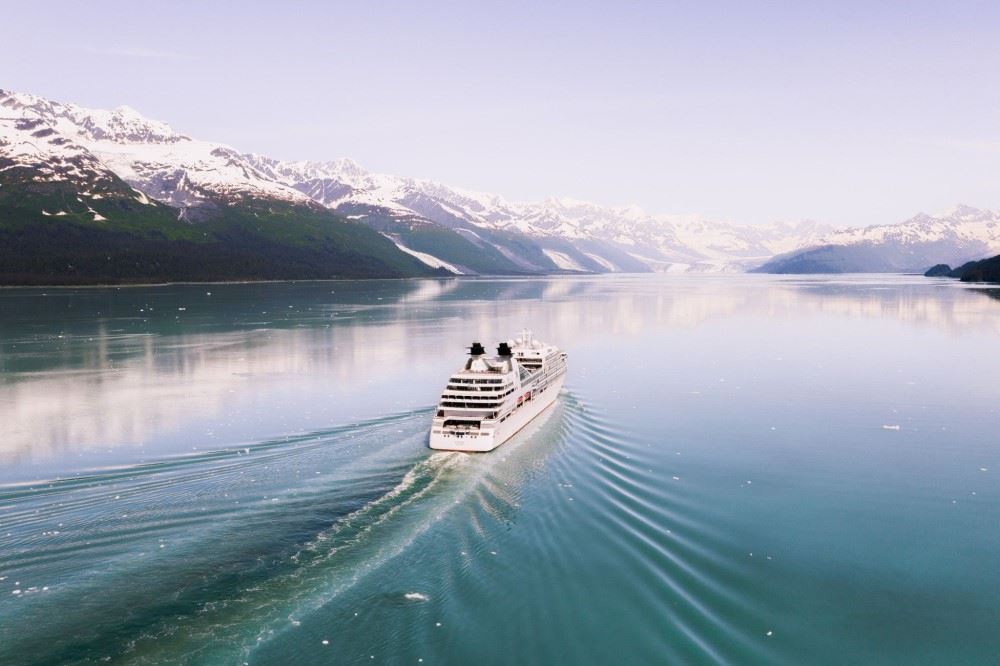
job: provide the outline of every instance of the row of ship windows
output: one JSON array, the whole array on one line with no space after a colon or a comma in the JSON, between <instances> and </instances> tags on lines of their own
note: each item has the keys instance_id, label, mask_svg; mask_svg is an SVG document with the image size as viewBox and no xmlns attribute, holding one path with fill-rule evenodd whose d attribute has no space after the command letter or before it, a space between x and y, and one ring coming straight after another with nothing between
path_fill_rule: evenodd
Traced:
<instances>
[{"instance_id":1,"label":"row of ship windows","mask_svg":"<svg viewBox=\"0 0 1000 666\"><path fill-rule=\"evenodd\" d=\"M564 360L557 355L553 354L545 357L544 359L538 359L536 358L519 360L520 364L523 366L533 365L539 367L543 362L549 365Z\"/></svg>"},{"instance_id":2,"label":"row of ship windows","mask_svg":"<svg viewBox=\"0 0 1000 666\"><path fill-rule=\"evenodd\" d=\"M559 356L559 354L555 352L552 352L543 357L538 353L528 353L521 355L514 356L519 362L523 360L540 360L542 359L547 360L555 358Z\"/></svg>"},{"instance_id":3,"label":"row of ship windows","mask_svg":"<svg viewBox=\"0 0 1000 666\"><path fill-rule=\"evenodd\" d=\"M453 398L468 400L493 400L503 398L514 392L514 388L512 387L504 393L492 393L480 396L458 393L460 394L450 394L446 393L442 395L442 399ZM454 390L451 386L447 388Z\"/></svg>"},{"instance_id":4,"label":"row of ship windows","mask_svg":"<svg viewBox=\"0 0 1000 666\"><path fill-rule=\"evenodd\" d=\"M501 403L472 403L449 401L443 401L440 403L442 407L467 408L477 409L494 408L499 407Z\"/></svg>"},{"instance_id":5,"label":"row of ship windows","mask_svg":"<svg viewBox=\"0 0 1000 666\"><path fill-rule=\"evenodd\" d=\"M456 384L501 384L504 379L469 379L452 377L449 382Z\"/></svg>"},{"instance_id":6,"label":"row of ship windows","mask_svg":"<svg viewBox=\"0 0 1000 666\"><path fill-rule=\"evenodd\" d=\"M481 417L481 419L486 420L495 419L499 416L500 412L492 412L488 414ZM437 412L437 417L445 417L445 411L442 409ZM455 422L450 421L446 421L444 425L447 426L451 425ZM451 416L469 416L467 415L453 415ZM476 428L480 422L476 421ZM506 416L501 420L501 421L505 420ZM461 423L467 423L462 421Z\"/></svg>"},{"instance_id":7,"label":"row of ship windows","mask_svg":"<svg viewBox=\"0 0 1000 666\"><path fill-rule=\"evenodd\" d=\"M492 433L476 433L454 432L447 431L443 432L440 430L433 430L434 434L443 434L447 436L463 437L467 436L472 437L487 437Z\"/></svg>"},{"instance_id":8,"label":"row of ship windows","mask_svg":"<svg viewBox=\"0 0 1000 666\"><path fill-rule=\"evenodd\" d=\"M513 385L499 386L488 386L484 387L464 386L459 386L450 384L446 386L447 390L459 391L468 393L479 392L491 392L501 390Z\"/></svg>"}]
</instances>

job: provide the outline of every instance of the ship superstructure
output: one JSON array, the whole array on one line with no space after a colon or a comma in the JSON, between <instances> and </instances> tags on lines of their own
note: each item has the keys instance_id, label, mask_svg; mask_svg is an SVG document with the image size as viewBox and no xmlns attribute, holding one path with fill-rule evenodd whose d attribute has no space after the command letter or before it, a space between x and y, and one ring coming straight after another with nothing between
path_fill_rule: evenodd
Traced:
<instances>
[{"instance_id":1,"label":"ship superstructure","mask_svg":"<svg viewBox=\"0 0 1000 666\"><path fill-rule=\"evenodd\" d=\"M499 343L496 355L489 355L481 343L475 341L469 349L469 357L462 368L451 376L441 397L431 428L430 447L436 449L484 452L494 449L514 435L555 401L562 386L567 369L566 354L557 347L534 339L530 331L526 329L517 339Z\"/></svg>"}]
</instances>

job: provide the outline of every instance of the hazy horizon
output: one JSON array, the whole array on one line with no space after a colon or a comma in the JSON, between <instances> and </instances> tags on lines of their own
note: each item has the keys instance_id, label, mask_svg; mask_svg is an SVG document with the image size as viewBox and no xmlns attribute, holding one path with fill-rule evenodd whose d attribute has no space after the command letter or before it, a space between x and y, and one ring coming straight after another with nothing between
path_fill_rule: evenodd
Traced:
<instances>
[{"instance_id":1,"label":"hazy horizon","mask_svg":"<svg viewBox=\"0 0 1000 666\"><path fill-rule=\"evenodd\" d=\"M994 78L1000 61L999 9L986 3L871 8L859 2L823 7L778 3L764 9L735 4L605 7L466 6L439 2L432 7L297 5L289 10L252 3L239 9L187 6L170 14L117 2L6 8L9 29L0 51L9 68L0 87L101 109L127 105L196 138L227 143L240 149L292 160L351 158L369 170L433 180L520 201L563 196L611 206L636 205L651 213L690 214L740 223L811 220L834 225L886 224L964 204L981 208L1000 208L1000 120L994 112L1000 97Z\"/></svg>"}]
</instances>

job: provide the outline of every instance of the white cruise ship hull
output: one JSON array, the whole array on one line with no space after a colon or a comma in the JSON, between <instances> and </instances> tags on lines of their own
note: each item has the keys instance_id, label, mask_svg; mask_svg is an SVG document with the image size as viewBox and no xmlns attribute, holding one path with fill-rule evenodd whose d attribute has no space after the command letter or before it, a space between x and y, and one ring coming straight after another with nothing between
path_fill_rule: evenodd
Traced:
<instances>
[{"instance_id":1,"label":"white cruise ship hull","mask_svg":"<svg viewBox=\"0 0 1000 666\"><path fill-rule=\"evenodd\" d=\"M495 449L515 435L554 403L564 383L564 374L551 381L546 388L535 395L532 400L526 402L513 411L504 421L492 424L488 421L484 422L478 431L460 434L435 426L431 431L429 445L431 449L473 452L487 452Z\"/></svg>"}]
</instances>

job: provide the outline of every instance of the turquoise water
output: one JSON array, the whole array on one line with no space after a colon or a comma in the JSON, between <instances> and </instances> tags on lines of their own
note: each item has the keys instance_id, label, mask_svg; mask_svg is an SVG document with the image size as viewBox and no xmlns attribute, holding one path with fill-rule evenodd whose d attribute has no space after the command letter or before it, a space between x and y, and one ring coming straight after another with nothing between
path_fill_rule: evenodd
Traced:
<instances>
[{"instance_id":1,"label":"turquoise water","mask_svg":"<svg viewBox=\"0 0 1000 666\"><path fill-rule=\"evenodd\" d=\"M1000 355L1000 292L916 277L608 276L582 278L195 285L117 289L0 289L0 663L604 663L996 663L1000 658ZM491 342L526 326L569 351L570 373L561 399L545 416L491 455L429 452L425 435L436 395L473 338Z\"/></svg>"}]
</instances>

